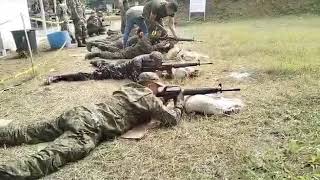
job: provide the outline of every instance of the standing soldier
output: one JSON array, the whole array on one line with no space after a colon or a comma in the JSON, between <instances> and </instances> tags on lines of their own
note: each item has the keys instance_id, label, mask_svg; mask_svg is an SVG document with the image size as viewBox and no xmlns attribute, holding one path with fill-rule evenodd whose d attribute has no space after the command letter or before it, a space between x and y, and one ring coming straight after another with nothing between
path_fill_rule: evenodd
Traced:
<instances>
[{"instance_id":1,"label":"standing soldier","mask_svg":"<svg viewBox=\"0 0 320 180\"><path fill-rule=\"evenodd\" d=\"M71 32L70 33L69 25L69 21L68 8L66 4L66 0L59 0L59 4L57 6L57 15L60 22L62 22L61 27L61 31L68 31L70 37L72 41L70 42L75 43L75 40Z\"/></svg>"},{"instance_id":2,"label":"standing soldier","mask_svg":"<svg viewBox=\"0 0 320 180\"><path fill-rule=\"evenodd\" d=\"M149 34L151 34L158 29L162 31L162 35L168 35L167 31L164 26L163 22L163 18L169 17L168 18L168 26L174 37L178 37L177 36L174 23L174 16L178 9L178 5L176 1L174 0L151 0L146 3L143 10L143 15L145 19L149 29L148 28Z\"/></svg>"},{"instance_id":3,"label":"standing soldier","mask_svg":"<svg viewBox=\"0 0 320 180\"><path fill-rule=\"evenodd\" d=\"M78 45L78 47L85 47L87 32L85 21L85 8L81 1L79 0L67 0L67 5L71 12L71 19L73 20L75 31L75 37L77 41Z\"/></svg>"}]
</instances>

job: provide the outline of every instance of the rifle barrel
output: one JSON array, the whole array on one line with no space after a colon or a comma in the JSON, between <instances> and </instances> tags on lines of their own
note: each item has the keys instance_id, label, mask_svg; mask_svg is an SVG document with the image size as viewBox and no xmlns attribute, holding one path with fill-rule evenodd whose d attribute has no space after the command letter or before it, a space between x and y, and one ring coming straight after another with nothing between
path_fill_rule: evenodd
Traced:
<instances>
[{"instance_id":1,"label":"rifle barrel","mask_svg":"<svg viewBox=\"0 0 320 180\"><path fill-rule=\"evenodd\" d=\"M222 89L221 92L232 91L240 91L242 89L238 88L234 88L236 89Z\"/></svg>"}]
</instances>

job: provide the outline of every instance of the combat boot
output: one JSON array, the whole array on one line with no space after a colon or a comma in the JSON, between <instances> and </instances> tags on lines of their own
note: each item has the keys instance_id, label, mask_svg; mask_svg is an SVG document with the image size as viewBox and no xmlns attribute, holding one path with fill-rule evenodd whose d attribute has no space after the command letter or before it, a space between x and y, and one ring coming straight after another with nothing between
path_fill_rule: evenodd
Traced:
<instances>
[{"instance_id":1,"label":"combat boot","mask_svg":"<svg viewBox=\"0 0 320 180\"><path fill-rule=\"evenodd\" d=\"M87 47L79 40L81 39L77 39L78 48L79 47Z\"/></svg>"},{"instance_id":2,"label":"combat boot","mask_svg":"<svg viewBox=\"0 0 320 180\"><path fill-rule=\"evenodd\" d=\"M75 44L76 42L75 38L71 35L70 38L71 36L71 44Z\"/></svg>"},{"instance_id":3,"label":"combat boot","mask_svg":"<svg viewBox=\"0 0 320 180\"><path fill-rule=\"evenodd\" d=\"M86 41L84 37L82 40L82 44L86 44Z\"/></svg>"}]
</instances>

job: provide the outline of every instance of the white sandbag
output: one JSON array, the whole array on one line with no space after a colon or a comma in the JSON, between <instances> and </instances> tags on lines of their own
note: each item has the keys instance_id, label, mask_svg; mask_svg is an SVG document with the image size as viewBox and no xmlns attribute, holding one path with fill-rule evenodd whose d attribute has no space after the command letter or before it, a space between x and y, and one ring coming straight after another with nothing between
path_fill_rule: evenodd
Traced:
<instances>
[{"instance_id":1,"label":"white sandbag","mask_svg":"<svg viewBox=\"0 0 320 180\"><path fill-rule=\"evenodd\" d=\"M174 78L179 79L183 79L191 77L195 77L199 75L199 70L193 67L186 67L184 68L179 68L175 69L175 68L172 70Z\"/></svg>"},{"instance_id":2,"label":"white sandbag","mask_svg":"<svg viewBox=\"0 0 320 180\"><path fill-rule=\"evenodd\" d=\"M177 60L180 61L192 61L205 60L209 58L209 56L201 54L196 52L184 50L181 50L177 55Z\"/></svg>"},{"instance_id":3,"label":"white sandbag","mask_svg":"<svg viewBox=\"0 0 320 180\"><path fill-rule=\"evenodd\" d=\"M169 60L176 60L177 58L178 53L182 50L178 47L173 47L175 48L170 49L166 55L166 58Z\"/></svg>"},{"instance_id":4,"label":"white sandbag","mask_svg":"<svg viewBox=\"0 0 320 180\"><path fill-rule=\"evenodd\" d=\"M209 115L229 114L234 113L238 113L243 106L244 108L244 105L242 101L238 99L234 99L221 97L213 95L214 96L208 95L193 95L195 96L190 96L185 98L185 109L187 113L191 113L194 112Z\"/></svg>"},{"instance_id":5,"label":"white sandbag","mask_svg":"<svg viewBox=\"0 0 320 180\"><path fill-rule=\"evenodd\" d=\"M174 69L172 70L174 78L179 79L183 79L188 77L188 74L186 70L184 69L186 68L176 68L178 69Z\"/></svg>"}]
</instances>

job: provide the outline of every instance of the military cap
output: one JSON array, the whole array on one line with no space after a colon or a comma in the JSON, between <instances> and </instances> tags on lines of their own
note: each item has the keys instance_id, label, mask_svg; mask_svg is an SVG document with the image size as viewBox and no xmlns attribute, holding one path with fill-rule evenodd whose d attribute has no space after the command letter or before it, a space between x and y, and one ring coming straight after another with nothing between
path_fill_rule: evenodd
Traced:
<instances>
[{"instance_id":1,"label":"military cap","mask_svg":"<svg viewBox=\"0 0 320 180\"><path fill-rule=\"evenodd\" d=\"M160 80L159 76L156 73L152 72L145 72L141 73L138 77L138 83L143 83L150 82L158 84L160 86L164 86L164 85Z\"/></svg>"}]
</instances>

